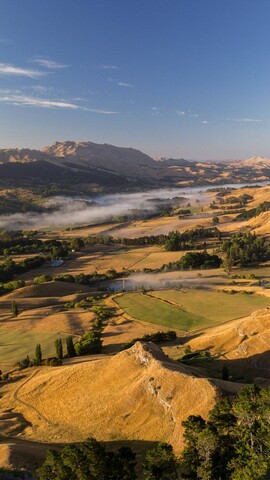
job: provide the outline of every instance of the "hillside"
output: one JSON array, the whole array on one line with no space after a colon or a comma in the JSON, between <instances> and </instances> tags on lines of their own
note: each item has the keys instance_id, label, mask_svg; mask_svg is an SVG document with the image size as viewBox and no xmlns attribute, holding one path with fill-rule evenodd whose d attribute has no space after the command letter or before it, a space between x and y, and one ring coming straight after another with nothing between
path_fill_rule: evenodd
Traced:
<instances>
[{"instance_id":1,"label":"hillside","mask_svg":"<svg viewBox=\"0 0 270 480\"><path fill-rule=\"evenodd\" d=\"M225 362L229 369L239 374L256 378L256 383L269 385L269 378L270 360L269 353L270 331L270 308L254 311L250 316L229 322L205 330L200 334L190 340L189 344L192 350L203 349L209 349L213 355L217 356L220 362Z\"/></svg>"},{"instance_id":2,"label":"hillside","mask_svg":"<svg viewBox=\"0 0 270 480\"><path fill-rule=\"evenodd\" d=\"M181 422L191 414L199 414L206 418L218 396L218 389L209 380L192 376L187 368L169 360L156 345L137 342L132 348L109 358L55 368L45 368L30 370L28 376L6 387L1 404L2 412L12 408L13 421L6 422L0 419L0 425L4 433L9 434L15 429L14 422L18 431L27 439L35 440L61 442L82 440L91 435L102 441L126 439L147 441L164 440L171 442L177 451L181 450L183 440ZM236 389L236 385L227 384L227 388Z\"/></svg>"},{"instance_id":3,"label":"hillside","mask_svg":"<svg viewBox=\"0 0 270 480\"><path fill-rule=\"evenodd\" d=\"M270 175L270 160L259 157L255 157L249 160L233 162L209 162L189 161L182 159L165 159L156 161L137 149L120 147L107 144L98 144L91 142L83 142L66 141L55 143L40 150L22 149L6 149L0 150L0 187L49 187L74 189L78 194L78 185L81 191L91 191L97 188L114 190L152 187L198 185L229 183L254 182L268 179Z\"/></svg>"}]
</instances>

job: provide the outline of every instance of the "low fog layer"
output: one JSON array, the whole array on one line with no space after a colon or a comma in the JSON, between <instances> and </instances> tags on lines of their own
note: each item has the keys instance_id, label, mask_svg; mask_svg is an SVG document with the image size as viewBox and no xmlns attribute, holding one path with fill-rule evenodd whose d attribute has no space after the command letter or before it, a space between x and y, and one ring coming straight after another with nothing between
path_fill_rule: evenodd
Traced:
<instances>
[{"instance_id":1,"label":"low fog layer","mask_svg":"<svg viewBox=\"0 0 270 480\"><path fill-rule=\"evenodd\" d=\"M224 273L217 270L217 275L207 276L204 277L201 273L185 272L178 272L143 273L135 273L125 278L113 281L109 284L110 288L116 292L120 291L124 289L128 291L144 289L148 290L152 290L177 287L178 288L193 287L203 287L203 285L208 286L212 283L215 285L224 284L225 282L217 278Z\"/></svg>"},{"instance_id":2,"label":"low fog layer","mask_svg":"<svg viewBox=\"0 0 270 480\"><path fill-rule=\"evenodd\" d=\"M49 227L58 227L71 226L77 224L85 224L90 225L99 224L110 220L115 216L128 214L136 209L145 210L149 212L155 212L158 204L156 200L171 199L175 197L185 197L187 202L191 200L191 195L195 198L199 198L199 192L194 193L187 190L175 189L162 189L160 190L153 190L146 192L126 194L119 194L103 195L95 197L85 197L81 198L67 197L54 197L48 200L43 206L55 209L53 211L42 213L36 213L32 212L26 213L19 213L0 216L0 228L8 230L29 229L35 229Z\"/></svg>"},{"instance_id":3,"label":"low fog layer","mask_svg":"<svg viewBox=\"0 0 270 480\"><path fill-rule=\"evenodd\" d=\"M90 225L99 224L110 220L116 216L129 214L132 210L139 209L154 213L157 208L157 200L173 199L175 197L185 197L183 205L187 202L194 202L198 198L201 202L205 201L205 193L210 186L203 187L191 187L183 189L180 188L151 190L146 192L103 195L95 197L85 197L81 198L77 197L55 197L48 200L44 205L55 210L43 213L19 213L0 216L0 228L8 230L29 229L36 229L48 227L62 227L83 224ZM244 185L236 185L230 184L223 187L235 187L239 188Z\"/></svg>"}]
</instances>

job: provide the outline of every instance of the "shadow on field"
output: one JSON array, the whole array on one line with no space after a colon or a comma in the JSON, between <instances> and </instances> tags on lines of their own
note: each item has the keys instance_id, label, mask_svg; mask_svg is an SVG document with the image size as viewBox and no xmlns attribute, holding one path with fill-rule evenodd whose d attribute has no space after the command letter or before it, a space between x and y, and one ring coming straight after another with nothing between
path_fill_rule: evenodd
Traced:
<instances>
[{"instance_id":1,"label":"shadow on field","mask_svg":"<svg viewBox=\"0 0 270 480\"><path fill-rule=\"evenodd\" d=\"M238 359L226 359L226 355L221 358L209 356L202 356L191 353L189 358L179 362L188 367L193 367L197 368L201 377L205 377L239 383L256 383L261 386L270 386L270 349L264 352ZM205 352L205 350L198 350L197 352ZM206 351L210 351L211 347L210 347Z\"/></svg>"},{"instance_id":2,"label":"shadow on field","mask_svg":"<svg viewBox=\"0 0 270 480\"><path fill-rule=\"evenodd\" d=\"M194 333L188 334L180 338L180 340L179 344L183 345L187 343L193 339L197 338L202 335L201 334L200 332L196 332Z\"/></svg>"}]
</instances>

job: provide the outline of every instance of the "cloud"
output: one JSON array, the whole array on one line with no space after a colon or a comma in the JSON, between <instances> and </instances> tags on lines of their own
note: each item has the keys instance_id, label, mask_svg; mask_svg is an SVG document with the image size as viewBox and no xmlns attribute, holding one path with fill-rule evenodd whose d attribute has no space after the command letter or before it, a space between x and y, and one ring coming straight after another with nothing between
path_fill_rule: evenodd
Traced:
<instances>
[{"instance_id":1,"label":"cloud","mask_svg":"<svg viewBox=\"0 0 270 480\"><path fill-rule=\"evenodd\" d=\"M102 69L112 70L116 70L119 68L115 65L100 65L99 68Z\"/></svg>"},{"instance_id":2,"label":"cloud","mask_svg":"<svg viewBox=\"0 0 270 480\"><path fill-rule=\"evenodd\" d=\"M70 103L64 101L52 100L43 99L29 96L21 95L8 95L4 96L0 96L0 102L12 104L18 106L20 105L25 106L32 106L46 108L61 108L78 109L83 108L78 105Z\"/></svg>"},{"instance_id":3,"label":"cloud","mask_svg":"<svg viewBox=\"0 0 270 480\"><path fill-rule=\"evenodd\" d=\"M189 111L185 112L187 111L176 111L177 115L181 117L187 116L188 117L198 118L200 116L196 113L192 113Z\"/></svg>"},{"instance_id":4,"label":"cloud","mask_svg":"<svg viewBox=\"0 0 270 480\"><path fill-rule=\"evenodd\" d=\"M263 120L261 119L245 118L236 118L232 119L226 119L229 120L236 122L263 122Z\"/></svg>"},{"instance_id":5,"label":"cloud","mask_svg":"<svg viewBox=\"0 0 270 480\"><path fill-rule=\"evenodd\" d=\"M158 107L151 107L151 115L156 116L160 115L160 112Z\"/></svg>"},{"instance_id":6,"label":"cloud","mask_svg":"<svg viewBox=\"0 0 270 480\"><path fill-rule=\"evenodd\" d=\"M209 122L205 120L201 121L202 124L208 124Z\"/></svg>"},{"instance_id":7,"label":"cloud","mask_svg":"<svg viewBox=\"0 0 270 480\"><path fill-rule=\"evenodd\" d=\"M31 90L33 90L33 91L41 94L45 94L49 92L54 90L54 88L53 87L49 87L42 85L33 85L32 87L31 85Z\"/></svg>"},{"instance_id":8,"label":"cloud","mask_svg":"<svg viewBox=\"0 0 270 480\"><path fill-rule=\"evenodd\" d=\"M0 96L1 94L4 95L8 95L10 94L15 95L23 93L21 89L6 89L0 88Z\"/></svg>"},{"instance_id":9,"label":"cloud","mask_svg":"<svg viewBox=\"0 0 270 480\"><path fill-rule=\"evenodd\" d=\"M61 64L52 60L42 57L38 57L32 60L31 59L31 63L35 63L42 67L44 67L50 69L59 69L66 68L70 65Z\"/></svg>"},{"instance_id":10,"label":"cloud","mask_svg":"<svg viewBox=\"0 0 270 480\"><path fill-rule=\"evenodd\" d=\"M0 102L9 104L17 106L25 106L45 108L63 109L78 110L82 110L91 112L96 113L109 115L119 113L113 111L105 110L98 108L89 108L73 103L62 100L51 100L29 96L23 95L1 95L0 91Z\"/></svg>"},{"instance_id":11,"label":"cloud","mask_svg":"<svg viewBox=\"0 0 270 480\"><path fill-rule=\"evenodd\" d=\"M118 84L117 85L121 87L128 87L129 88L133 87L133 85L128 83L122 82L118 82Z\"/></svg>"},{"instance_id":12,"label":"cloud","mask_svg":"<svg viewBox=\"0 0 270 480\"><path fill-rule=\"evenodd\" d=\"M43 76L47 74L46 73L26 68L17 67L9 64L1 63L0 64L0 75L4 75L21 76L27 77L35 79Z\"/></svg>"},{"instance_id":13,"label":"cloud","mask_svg":"<svg viewBox=\"0 0 270 480\"><path fill-rule=\"evenodd\" d=\"M114 111L110 111L97 108L86 108L84 109L91 112L103 114L110 115L118 114L119 112Z\"/></svg>"}]
</instances>

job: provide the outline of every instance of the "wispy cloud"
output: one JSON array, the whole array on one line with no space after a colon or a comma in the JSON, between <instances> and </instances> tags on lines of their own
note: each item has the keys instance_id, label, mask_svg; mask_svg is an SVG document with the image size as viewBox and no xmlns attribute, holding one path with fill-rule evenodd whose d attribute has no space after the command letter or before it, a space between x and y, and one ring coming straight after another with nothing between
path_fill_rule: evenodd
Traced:
<instances>
[{"instance_id":1,"label":"wispy cloud","mask_svg":"<svg viewBox=\"0 0 270 480\"><path fill-rule=\"evenodd\" d=\"M38 98L30 96L22 95L6 95L0 94L0 102L17 106L24 106L44 108L59 109L82 110L91 112L95 113L104 114L108 115L117 114L118 112L111 111L98 108L90 108L74 103L63 100L50 100L42 98Z\"/></svg>"},{"instance_id":2,"label":"wispy cloud","mask_svg":"<svg viewBox=\"0 0 270 480\"><path fill-rule=\"evenodd\" d=\"M0 102L7 103L18 106L30 106L48 108L65 108L72 109L76 110L81 108L83 108L76 104L58 100L50 100L22 95L7 95L3 96L0 96Z\"/></svg>"},{"instance_id":3,"label":"wispy cloud","mask_svg":"<svg viewBox=\"0 0 270 480\"><path fill-rule=\"evenodd\" d=\"M32 58L31 63L34 63L40 65L38 66L44 67L50 69L58 69L67 68L69 65L59 63L47 58L41 57L37 57L33 59Z\"/></svg>"},{"instance_id":4,"label":"wispy cloud","mask_svg":"<svg viewBox=\"0 0 270 480\"><path fill-rule=\"evenodd\" d=\"M206 124L210 123L206 120L201 121L202 124Z\"/></svg>"},{"instance_id":5,"label":"wispy cloud","mask_svg":"<svg viewBox=\"0 0 270 480\"><path fill-rule=\"evenodd\" d=\"M84 110L90 111L91 112L103 114L108 115L114 115L120 113L115 111L110 111L97 108L85 108Z\"/></svg>"},{"instance_id":6,"label":"wispy cloud","mask_svg":"<svg viewBox=\"0 0 270 480\"><path fill-rule=\"evenodd\" d=\"M151 114L152 116L156 116L160 115L160 111L158 107L151 107Z\"/></svg>"},{"instance_id":7,"label":"wispy cloud","mask_svg":"<svg viewBox=\"0 0 270 480\"><path fill-rule=\"evenodd\" d=\"M236 122L263 122L263 120L262 119L246 118L234 118L232 119L228 118L227 120L233 121Z\"/></svg>"},{"instance_id":8,"label":"wispy cloud","mask_svg":"<svg viewBox=\"0 0 270 480\"><path fill-rule=\"evenodd\" d=\"M48 87L44 85L33 85L32 87L31 85L31 90L40 94L47 94L47 93L52 91L55 89L52 87Z\"/></svg>"},{"instance_id":9,"label":"wispy cloud","mask_svg":"<svg viewBox=\"0 0 270 480\"><path fill-rule=\"evenodd\" d=\"M117 85L121 87L126 87L130 88L134 86L133 85L128 83L122 82L118 82Z\"/></svg>"},{"instance_id":10,"label":"wispy cloud","mask_svg":"<svg viewBox=\"0 0 270 480\"><path fill-rule=\"evenodd\" d=\"M13 66L13 65L2 63L0 63L0 75L22 76L35 79L43 76L47 74L46 73L39 71L31 69Z\"/></svg>"},{"instance_id":11,"label":"wispy cloud","mask_svg":"<svg viewBox=\"0 0 270 480\"><path fill-rule=\"evenodd\" d=\"M23 93L21 89L8 89L0 88L0 95L8 95L10 94L15 95Z\"/></svg>"},{"instance_id":12,"label":"wispy cloud","mask_svg":"<svg viewBox=\"0 0 270 480\"><path fill-rule=\"evenodd\" d=\"M200 116L196 113L192 113L192 112L188 110L189 111L178 111L180 110L176 111L176 114L181 117L186 117L184 116L189 117L197 118Z\"/></svg>"},{"instance_id":13,"label":"wispy cloud","mask_svg":"<svg viewBox=\"0 0 270 480\"><path fill-rule=\"evenodd\" d=\"M116 70L119 68L115 65L101 65L97 68L103 69L110 70Z\"/></svg>"}]
</instances>

